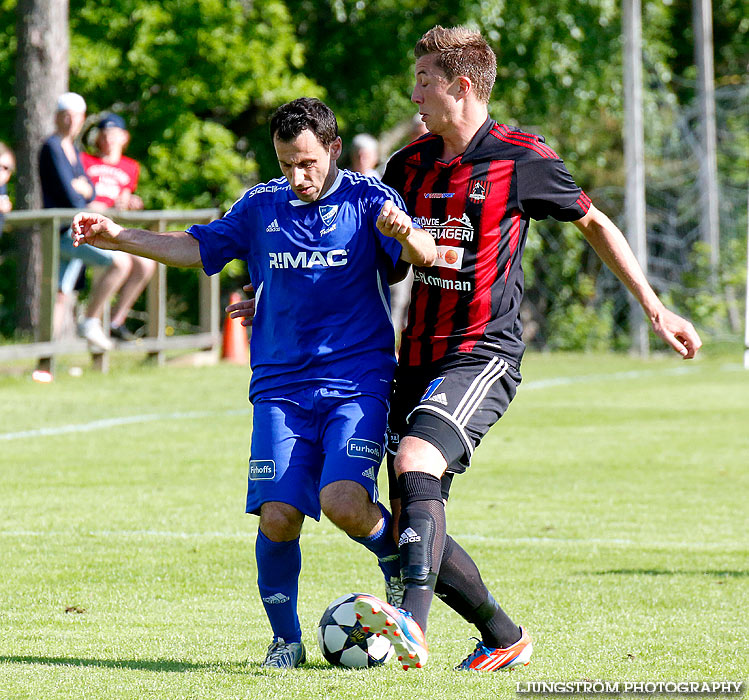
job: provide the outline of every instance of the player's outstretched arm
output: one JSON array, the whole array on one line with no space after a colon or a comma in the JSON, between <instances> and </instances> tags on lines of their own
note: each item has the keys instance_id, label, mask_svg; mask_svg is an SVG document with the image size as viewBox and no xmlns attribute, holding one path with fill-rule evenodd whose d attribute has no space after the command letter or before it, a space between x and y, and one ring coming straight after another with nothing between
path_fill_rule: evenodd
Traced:
<instances>
[{"instance_id":1,"label":"player's outstretched arm","mask_svg":"<svg viewBox=\"0 0 749 700\"><path fill-rule=\"evenodd\" d=\"M101 214L84 212L76 215L72 225L74 246L86 244L104 249L118 250L153 259L167 265L181 267L202 267L199 245L196 239L185 231L155 232L139 229L126 229Z\"/></svg>"},{"instance_id":2,"label":"player's outstretched arm","mask_svg":"<svg viewBox=\"0 0 749 700\"><path fill-rule=\"evenodd\" d=\"M391 201L386 201L383 205L377 219L376 224L381 233L386 236L396 238L401 244L403 248L400 258L407 262L419 266L428 267L432 265L436 259L436 245L431 235L422 229L413 227L411 218Z\"/></svg>"},{"instance_id":3,"label":"player's outstretched arm","mask_svg":"<svg viewBox=\"0 0 749 700\"><path fill-rule=\"evenodd\" d=\"M654 332L685 359L694 358L702 344L700 337L690 322L666 308L648 282L624 235L606 215L592 205L585 217L574 222L602 260L625 285L640 303L652 325Z\"/></svg>"}]
</instances>

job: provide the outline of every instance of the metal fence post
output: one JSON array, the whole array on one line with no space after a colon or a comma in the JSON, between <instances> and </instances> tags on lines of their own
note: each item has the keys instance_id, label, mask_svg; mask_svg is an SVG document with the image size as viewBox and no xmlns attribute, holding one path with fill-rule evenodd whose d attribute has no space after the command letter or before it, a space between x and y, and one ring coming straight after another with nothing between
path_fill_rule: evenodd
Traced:
<instances>
[{"instance_id":1,"label":"metal fence post","mask_svg":"<svg viewBox=\"0 0 749 700\"><path fill-rule=\"evenodd\" d=\"M648 265L647 254L645 192L644 153L644 132L642 106L642 45L641 0L624 0L623 6L624 58L625 147L626 181L625 211L627 220L626 231L630 246L641 267L646 274ZM632 298L630 305L630 321L633 350L646 357L649 353L649 342L648 331L643 312L638 302Z\"/></svg>"}]
</instances>

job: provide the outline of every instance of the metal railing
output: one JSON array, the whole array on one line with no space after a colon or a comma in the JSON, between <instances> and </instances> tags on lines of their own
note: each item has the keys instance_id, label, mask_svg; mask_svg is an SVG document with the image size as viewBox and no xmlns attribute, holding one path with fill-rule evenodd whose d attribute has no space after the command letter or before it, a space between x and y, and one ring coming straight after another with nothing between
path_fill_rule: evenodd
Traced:
<instances>
[{"instance_id":1,"label":"metal railing","mask_svg":"<svg viewBox=\"0 0 749 700\"><path fill-rule=\"evenodd\" d=\"M81 339L55 338L55 308L58 291L60 252L60 228L66 221L70 221L79 210L69 209L14 210L5 215L5 230L11 231L39 225L42 242L42 271L39 325L36 336L38 342L13 344L0 346L0 361L34 358L38 359L38 367L53 372L56 356L87 351L87 343ZM159 364L164 362L164 351L181 349L216 350L220 343L219 275L209 277L199 269L199 333L167 337L167 303L166 266L159 264L147 288L147 314L146 335L135 342L115 342L115 349L146 353ZM221 215L217 209L193 210L156 210L136 211L112 210L106 213L120 224L162 232L170 229L170 225L178 224L181 229L192 223L206 223ZM94 366L101 371L108 370L108 352L92 352Z\"/></svg>"}]
</instances>

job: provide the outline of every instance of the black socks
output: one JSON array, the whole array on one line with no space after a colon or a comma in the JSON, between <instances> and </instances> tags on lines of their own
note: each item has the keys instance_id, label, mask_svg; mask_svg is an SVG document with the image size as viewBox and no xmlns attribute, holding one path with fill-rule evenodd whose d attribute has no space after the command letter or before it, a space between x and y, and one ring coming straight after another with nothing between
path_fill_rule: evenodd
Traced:
<instances>
[{"instance_id":1,"label":"black socks","mask_svg":"<svg viewBox=\"0 0 749 700\"><path fill-rule=\"evenodd\" d=\"M447 536L435 592L445 603L478 629L486 646L494 648L510 646L521 638L521 632L495 600L483 582L478 568L470 556L451 537Z\"/></svg>"}]
</instances>

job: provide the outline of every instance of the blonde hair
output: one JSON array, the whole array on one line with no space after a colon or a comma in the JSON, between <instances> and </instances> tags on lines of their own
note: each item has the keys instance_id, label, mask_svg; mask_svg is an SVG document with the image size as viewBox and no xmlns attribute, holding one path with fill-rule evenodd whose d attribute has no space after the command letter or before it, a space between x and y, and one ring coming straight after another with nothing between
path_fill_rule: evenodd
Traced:
<instances>
[{"instance_id":1,"label":"blonde hair","mask_svg":"<svg viewBox=\"0 0 749 700\"><path fill-rule=\"evenodd\" d=\"M450 81L458 76L468 77L473 84L477 97L481 102L488 103L496 77L497 65L496 55L480 33L462 26L447 28L437 25L425 33L415 45L414 55L417 59L426 55L436 55L437 59L436 64L445 74Z\"/></svg>"}]
</instances>

